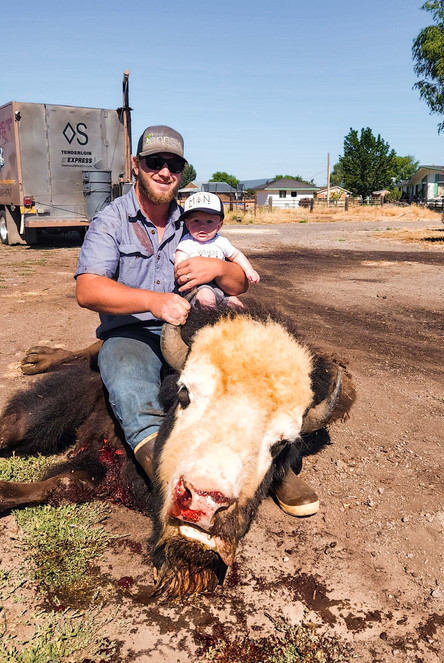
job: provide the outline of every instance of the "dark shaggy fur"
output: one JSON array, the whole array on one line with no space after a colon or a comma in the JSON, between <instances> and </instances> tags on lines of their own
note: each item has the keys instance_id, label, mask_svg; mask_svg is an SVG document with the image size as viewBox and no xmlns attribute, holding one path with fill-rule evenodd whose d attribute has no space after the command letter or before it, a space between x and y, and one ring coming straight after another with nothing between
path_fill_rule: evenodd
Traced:
<instances>
[{"instance_id":1,"label":"dark shaggy fur","mask_svg":"<svg viewBox=\"0 0 444 663\"><path fill-rule=\"evenodd\" d=\"M99 374L91 368L89 360L80 359L61 364L27 390L18 393L11 398L0 419L0 452L4 454L13 451L22 455L33 453L51 454L64 452L73 445L67 456L44 479L62 474L73 480L56 483L44 495L45 501L56 503L62 500L82 501L93 496L121 502L130 507L146 511L150 508L152 491L154 500L153 562L159 573L159 587L169 595L180 596L211 589L223 579L226 567L215 553L182 539L176 539L157 545L161 534L162 524L157 516L161 509L161 496L155 485L153 492L149 481L135 463L132 453L124 442L122 432L110 410ZM327 431L323 430L305 437L301 444L289 444L285 441L276 445L272 451L275 460L253 500L248 501L242 508L223 511L216 516L214 534L223 529L236 543L245 535L260 503L273 485L278 485L289 467L299 472L302 456L317 451L330 441ZM244 311L193 309L182 332L184 338L190 345L194 333L204 325L212 325L222 318L246 315L262 320L272 317L303 343L297 330L278 314L255 306ZM162 382L161 401L167 413L156 442L158 450L162 447L174 422L174 413L177 403L177 373L169 373ZM338 369L338 362L316 352L312 380L317 403L327 396ZM345 371L343 392L333 420L346 417L354 399L354 390L349 376ZM3 510L12 506L5 498ZM3 498L0 489L0 507Z\"/></svg>"}]
</instances>

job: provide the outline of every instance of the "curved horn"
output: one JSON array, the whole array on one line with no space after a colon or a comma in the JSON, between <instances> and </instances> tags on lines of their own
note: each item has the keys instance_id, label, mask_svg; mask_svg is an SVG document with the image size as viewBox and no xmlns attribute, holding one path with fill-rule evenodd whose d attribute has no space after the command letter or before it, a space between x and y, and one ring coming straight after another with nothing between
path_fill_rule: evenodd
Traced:
<instances>
[{"instance_id":1,"label":"curved horn","mask_svg":"<svg viewBox=\"0 0 444 663\"><path fill-rule=\"evenodd\" d=\"M164 323L161 334L160 347L164 358L171 367L177 370L181 370L183 368L189 349L187 345L183 340L181 334L181 325L177 326L168 323ZM184 296L187 301L191 301L197 292L197 288L194 288Z\"/></svg>"},{"instance_id":2,"label":"curved horn","mask_svg":"<svg viewBox=\"0 0 444 663\"><path fill-rule=\"evenodd\" d=\"M311 433L321 429L329 422L337 406L342 392L342 369L339 368L334 389L325 399L315 406L308 409L303 419L300 435Z\"/></svg>"},{"instance_id":3,"label":"curved horn","mask_svg":"<svg viewBox=\"0 0 444 663\"><path fill-rule=\"evenodd\" d=\"M171 367L177 370L181 370L185 363L189 348L183 340L181 336L181 326L176 326L169 323L164 323L161 334L160 345L162 354L164 358Z\"/></svg>"}]
</instances>

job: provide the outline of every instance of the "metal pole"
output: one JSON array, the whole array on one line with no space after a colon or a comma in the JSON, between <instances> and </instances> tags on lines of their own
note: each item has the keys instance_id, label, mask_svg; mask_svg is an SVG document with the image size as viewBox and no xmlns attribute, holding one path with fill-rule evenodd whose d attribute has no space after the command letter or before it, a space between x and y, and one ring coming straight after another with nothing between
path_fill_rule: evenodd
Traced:
<instances>
[{"instance_id":1,"label":"metal pole","mask_svg":"<svg viewBox=\"0 0 444 663\"><path fill-rule=\"evenodd\" d=\"M330 200L330 155L328 152L327 165L327 206L329 206Z\"/></svg>"},{"instance_id":2,"label":"metal pole","mask_svg":"<svg viewBox=\"0 0 444 663\"><path fill-rule=\"evenodd\" d=\"M129 106L129 70L124 70L123 87L123 114L124 136L125 164L124 180L127 184L132 181L131 152L131 109Z\"/></svg>"}]
</instances>

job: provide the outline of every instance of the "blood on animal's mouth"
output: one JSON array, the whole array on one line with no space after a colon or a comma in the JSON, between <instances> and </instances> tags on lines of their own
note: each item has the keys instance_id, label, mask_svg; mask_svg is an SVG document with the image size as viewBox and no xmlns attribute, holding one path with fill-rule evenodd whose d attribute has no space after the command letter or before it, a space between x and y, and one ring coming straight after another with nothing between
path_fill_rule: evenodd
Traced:
<instances>
[{"instance_id":1,"label":"blood on animal's mouth","mask_svg":"<svg viewBox=\"0 0 444 663\"><path fill-rule=\"evenodd\" d=\"M184 522L192 523L207 532L211 529L213 517L220 509L228 508L233 501L233 499L226 497L221 491L213 491L201 490L195 487L181 476L174 487L169 512L169 516L176 518Z\"/></svg>"}]
</instances>

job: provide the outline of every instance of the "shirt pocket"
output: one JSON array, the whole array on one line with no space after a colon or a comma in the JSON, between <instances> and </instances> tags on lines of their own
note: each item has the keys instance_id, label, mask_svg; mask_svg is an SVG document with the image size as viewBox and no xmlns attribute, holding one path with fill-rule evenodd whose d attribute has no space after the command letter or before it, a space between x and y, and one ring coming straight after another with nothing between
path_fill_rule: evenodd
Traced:
<instances>
[{"instance_id":1,"label":"shirt pocket","mask_svg":"<svg viewBox=\"0 0 444 663\"><path fill-rule=\"evenodd\" d=\"M120 250L120 255L118 281L131 287L140 288L151 288L154 249L151 253L148 249L137 244L121 244L119 248Z\"/></svg>"}]
</instances>

